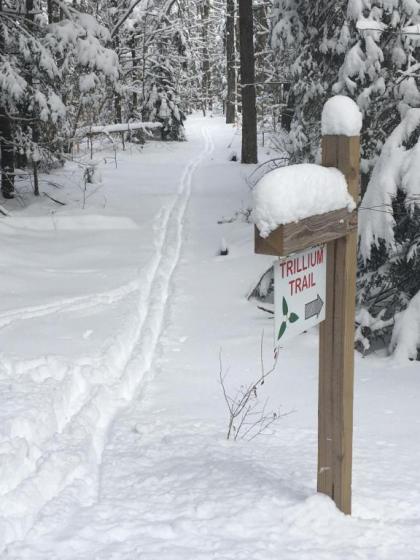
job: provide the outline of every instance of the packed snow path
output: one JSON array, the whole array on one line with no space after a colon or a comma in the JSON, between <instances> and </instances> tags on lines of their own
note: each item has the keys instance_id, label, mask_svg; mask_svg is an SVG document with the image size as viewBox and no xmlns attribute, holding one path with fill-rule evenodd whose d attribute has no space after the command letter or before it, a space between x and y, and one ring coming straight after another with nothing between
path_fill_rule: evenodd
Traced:
<instances>
[{"instance_id":1,"label":"packed snow path","mask_svg":"<svg viewBox=\"0 0 420 560\"><path fill-rule=\"evenodd\" d=\"M97 222L97 229L89 238L90 249L85 262L75 262L75 245L86 243L86 230L79 239L74 227L68 240L62 217L55 217L61 250L67 242L71 257L59 255L52 274L71 278L53 301L34 289L25 300L0 311L0 327L13 351L3 359L3 377L14 392L21 390L18 412L11 410L3 426L12 420L8 471L1 498L3 558L17 560L295 560L391 559L418 560L420 553L420 482L416 466L420 459L418 407L419 384L417 366L396 369L383 357L357 360L355 479L354 518L343 517L328 499L315 493L316 449L317 332L301 335L285 348L276 376L265 383L271 406L289 414L277 423L274 434L250 441L225 442L227 419L218 378L220 347L227 383L232 391L260 370L259 349L262 329L266 332L266 362L271 361L271 320L245 300L247 292L271 259L252 255L252 227L243 222L217 224L250 202L244 178L250 170L228 160L234 131L216 119L195 118L188 124L189 143L149 146L137 157L125 155L124 165L106 175L108 210ZM33 241L39 259L43 242L52 240L44 230ZM22 349L12 340L29 332L36 338ZM43 399L53 379L51 404L31 400L34 392ZM227 241L229 256L217 256L223 237ZM19 235L9 257L19 260ZM49 354L46 339L55 343L54 355ZM25 217L34 229L37 217ZM50 408L56 413L55 424L48 416ZM71 218L81 226L80 212ZM22 233L22 247L29 241Z\"/></svg>"}]
</instances>

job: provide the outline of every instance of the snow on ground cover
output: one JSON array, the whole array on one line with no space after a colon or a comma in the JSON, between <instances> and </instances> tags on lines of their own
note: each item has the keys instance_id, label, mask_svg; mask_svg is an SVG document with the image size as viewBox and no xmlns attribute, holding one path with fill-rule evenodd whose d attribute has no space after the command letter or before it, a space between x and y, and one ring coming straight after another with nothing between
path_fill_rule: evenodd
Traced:
<instances>
[{"instance_id":1,"label":"snow on ground cover","mask_svg":"<svg viewBox=\"0 0 420 560\"><path fill-rule=\"evenodd\" d=\"M418 356L418 350L420 338L420 291L410 300L407 309L397 315L391 343L391 347L394 351L394 359L403 361L408 358L415 360Z\"/></svg>"},{"instance_id":2,"label":"snow on ground cover","mask_svg":"<svg viewBox=\"0 0 420 560\"><path fill-rule=\"evenodd\" d=\"M254 202L253 219L262 237L266 237L280 225L298 221L311 216L325 213L343 208L347 208L350 212L355 208L355 204L347 189L347 183L343 174L335 168L327 168L313 164L299 164L275 169L261 178L254 190Z\"/></svg>"},{"instance_id":3,"label":"snow on ground cover","mask_svg":"<svg viewBox=\"0 0 420 560\"><path fill-rule=\"evenodd\" d=\"M252 226L242 222L217 225L217 221L249 203L241 165L226 161L231 129L214 120L191 120L186 131L194 143L171 145L165 156L166 165L152 172L153 148L144 157L125 160L125 183L118 181L119 189L142 192L141 205L133 209L132 197L114 198L107 210L133 217L138 212L159 216L154 197L164 206L170 201L161 193L177 193L179 169L195 161L205 145L208 153L192 174L192 192L183 227L183 247L172 280L159 278L156 294L169 288L169 300L162 317L161 333L146 382L127 391L131 399L106 427L100 426L103 452L91 461L82 461L48 503L31 520L31 528L23 541L10 544L0 556L9 560L83 560L97 558L103 560L275 560L393 559L417 560L420 552L419 510L420 484L416 467L420 459L418 404L419 381L417 363L397 368L382 356L356 359L354 517L343 517L326 497L316 495L317 331L308 332L284 346L276 375L267 381L261 398L270 397L270 406L289 414L277 422L274 434L249 441L225 442L227 419L218 378L220 347L227 385L232 392L260 371L259 352L261 332L265 329L265 353L267 366L272 354L272 320L244 298L271 258L252 254ZM104 318L119 335L125 318L136 317L130 296L111 305L98 304L99 322ZM91 310L80 318L79 332L71 321L75 311L56 312L68 327L74 354L69 359L73 364L79 358L76 338L95 337L95 326L82 324L91 320ZM146 228L131 232L139 247L129 263L141 270L152 257L146 249L153 242ZM70 447L62 464L80 457L88 445ZM143 330L144 345L133 353L140 361L150 344L148 329ZM88 422L79 416L77 431L96 437ZM228 257L217 256L221 238L225 238L230 251ZM156 298L151 300L145 326L151 327ZM214 141L202 139L201 128L206 128ZM104 344L99 335L91 351ZM47 316L34 319L34 330ZM29 370L19 372L30 381ZM136 361L134 370L145 368ZM47 365L52 372L58 363ZM50 448L43 444L44 457ZM76 441L74 432L68 443ZM106 180L119 177L112 173Z\"/></svg>"},{"instance_id":4,"label":"snow on ground cover","mask_svg":"<svg viewBox=\"0 0 420 560\"><path fill-rule=\"evenodd\" d=\"M362 114L357 104L349 97L341 95L336 95L328 100L323 107L321 128L323 135L341 135L350 137L355 136L359 136L362 130L363 120Z\"/></svg>"},{"instance_id":5,"label":"snow on ground cover","mask_svg":"<svg viewBox=\"0 0 420 560\"><path fill-rule=\"evenodd\" d=\"M40 508L77 476L95 477L95 465L101 453L103 434L115 411L131 393L131 386L141 379L152 353L149 349L138 358L135 350L159 332L150 309L152 299L156 299L154 310L160 311L164 308L161 276L166 273L177 245L176 230L187 200L192 171L206 152L199 156L197 147L196 159L186 167L174 163L169 176L162 172L161 183L152 185L154 191L147 203L144 189L140 198L138 187L132 180L123 194L131 198L124 213L132 216L106 216L111 211L119 213L118 204L112 204L112 198L121 197L121 186L111 174L107 196L109 206L99 221L95 204L70 220L73 226L84 223L99 227L91 229L69 227L69 217L55 214L44 219L30 216L5 218L3 228L10 228L9 249L2 263L2 302L6 304L5 312L0 313L4 348L9 351L3 356L0 377L3 388L3 404L1 408L1 441L5 442L1 459L3 495L0 504L0 538L3 543L22 537L33 522ZM156 167L162 158L159 152L148 154L148 165ZM133 160L128 173L135 175L139 161ZM54 220L58 227L36 229L40 223L44 226ZM29 208L25 214L40 210ZM195 153L188 148L188 158Z\"/></svg>"}]
</instances>

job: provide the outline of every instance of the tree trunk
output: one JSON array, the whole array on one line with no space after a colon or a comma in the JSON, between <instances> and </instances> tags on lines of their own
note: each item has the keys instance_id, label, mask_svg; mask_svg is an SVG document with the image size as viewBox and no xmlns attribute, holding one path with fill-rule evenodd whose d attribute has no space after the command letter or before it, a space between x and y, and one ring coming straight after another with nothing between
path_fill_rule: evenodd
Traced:
<instances>
[{"instance_id":1,"label":"tree trunk","mask_svg":"<svg viewBox=\"0 0 420 560\"><path fill-rule=\"evenodd\" d=\"M1 190L4 198L9 199L14 197L14 151L11 121L8 115L5 107L0 107L0 141L1 163ZM7 56L5 52L5 42L2 28L0 28L0 52L3 56ZM3 1L0 0L0 11L3 11Z\"/></svg>"},{"instance_id":2,"label":"tree trunk","mask_svg":"<svg viewBox=\"0 0 420 560\"><path fill-rule=\"evenodd\" d=\"M4 198L9 199L14 197L14 149L13 144L11 122L4 108L0 108L0 130L1 162L1 190Z\"/></svg>"},{"instance_id":3,"label":"tree trunk","mask_svg":"<svg viewBox=\"0 0 420 560\"><path fill-rule=\"evenodd\" d=\"M208 0L205 0L202 8L202 28L203 50L203 73L202 84L203 106L203 112L205 117L207 110L211 105L209 92L211 79L210 72L210 62L208 45L209 35L209 26L210 8Z\"/></svg>"},{"instance_id":4,"label":"tree trunk","mask_svg":"<svg viewBox=\"0 0 420 560\"><path fill-rule=\"evenodd\" d=\"M255 62L254 43L253 6L252 0L239 0L240 49L241 73L242 105L242 163L258 163L257 135L256 101L255 78Z\"/></svg>"},{"instance_id":5,"label":"tree trunk","mask_svg":"<svg viewBox=\"0 0 420 560\"><path fill-rule=\"evenodd\" d=\"M227 88L226 111L226 123L231 124L235 122L236 112L236 70L235 66L236 60L235 35L235 0L227 0L226 38L227 71Z\"/></svg>"},{"instance_id":6,"label":"tree trunk","mask_svg":"<svg viewBox=\"0 0 420 560\"><path fill-rule=\"evenodd\" d=\"M48 23L51 24L55 22L55 4L53 0L48 0L47 5L47 11L48 19Z\"/></svg>"},{"instance_id":7,"label":"tree trunk","mask_svg":"<svg viewBox=\"0 0 420 560\"><path fill-rule=\"evenodd\" d=\"M134 32L130 40L130 44L131 54L133 69L133 77L136 88L137 87L138 79L138 71L135 69L138 64L136 49L136 40ZM132 107L131 116L134 118L135 113L137 112L138 104L138 95L137 91L132 91Z\"/></svg>"},{"instance_id":8,"label":"tree trunk","mask_svg":"<svg viewBox=\"0 0 420 560\"><path fill-rule=\"evenodd\" d=\"M26 0L26 13L30 31L34 34L34 0ZM38 166L38 158L32 158L32 163L34 183L34 195L39 197L39 189ZM32 129L32 140L34 144L34 147L39 143L40 135L36 111L31 116L33 120ZM34 77L31 70L29 68L28 83L30 86L34 87Z\"/></svg>"}]
</instances>

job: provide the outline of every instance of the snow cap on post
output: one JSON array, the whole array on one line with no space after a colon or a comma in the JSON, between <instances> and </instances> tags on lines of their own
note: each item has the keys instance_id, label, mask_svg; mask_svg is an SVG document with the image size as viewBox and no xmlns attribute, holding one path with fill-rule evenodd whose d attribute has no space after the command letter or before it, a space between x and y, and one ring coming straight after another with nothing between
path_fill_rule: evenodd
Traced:
<instances>
[{"instance_id":1,"label":"snow cap on post","mask_svg":"<svg viewBox=\"0 0 420 560\"><path fill-rule=\"evenodd\" d=\"M266 238L279 226L299 221L309 217L326 213L345 208L350 212L355 209L355 202L349 194L345 177L340 171L334 168L327 168L313 164L297 164L276 169L265 175L258 183L253 193L254 203L253 220L259 231L261 237Z\"/></svg>"},{"instance_id":2,"label":"snow cap on post","mask_svg":"<svg viewBox=\"0 0 420 560\"><path fill-rule=\"evenodd\" d=\"M350 137L359 136L362 128L363 120L361 111L355 102L348 96L338 95L331 98L325 103L322 114L322 136L333 135L337 135Z\"/></svg>"}]
</instances>

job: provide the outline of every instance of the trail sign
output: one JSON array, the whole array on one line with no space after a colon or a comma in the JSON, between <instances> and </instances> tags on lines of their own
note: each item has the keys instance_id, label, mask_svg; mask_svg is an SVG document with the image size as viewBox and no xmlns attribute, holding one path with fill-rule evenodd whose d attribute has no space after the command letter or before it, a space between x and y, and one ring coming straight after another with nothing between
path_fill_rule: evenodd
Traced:
<instances>
[{"instance_id":1,"label":"trail sign","mask_svg":"<svg viewBox=\"0 0 420 560\"><path fill-rule=\"evenodd\" d=\"M325 245L313 247L277 261L274 266L275 273L274 278L275 285L274 289L275 305L275 342L277 346L321 322L325 319L326 277L327 250Z\"/></svg>"},{"instance_id":2,"label":"trail sign","mask_svg":"<svg viewBox=\"0 0 420 560\"><path fill-rule=\"evenodd\" d=\"M282 223L266 236L255 226L255 253L282 257L275 265L275 317L277 349L283 341L322 321L319 331L319 363L318 456L317 489L332 498L339 509L346 514L351 514L352 490L353 389L354 383L354 346L357 256L357 211L349 212L348 208L316 214L297 221ZM360 196L360 111L355 103L349 116L341 110L343 98L339 95L323 113L322 166L339 169L345 176L349 193L356 203Z\"/></svg>"}]
</instances>

